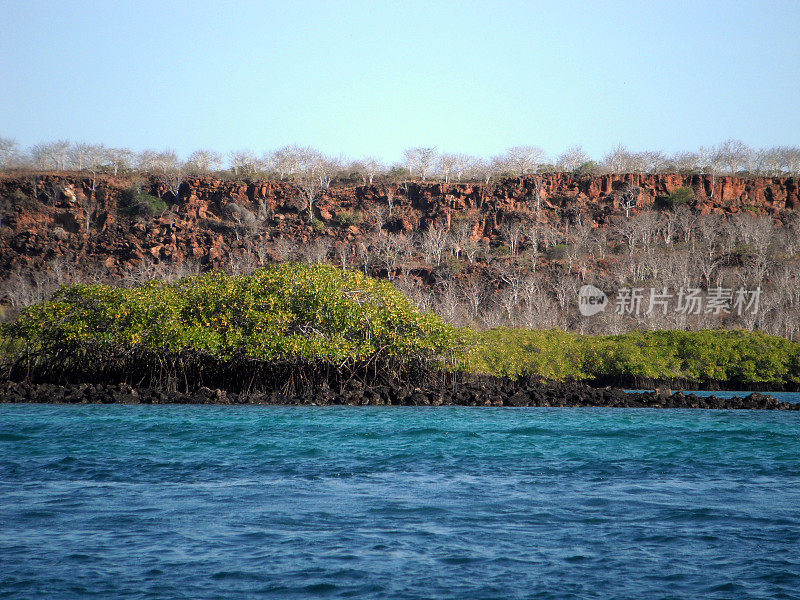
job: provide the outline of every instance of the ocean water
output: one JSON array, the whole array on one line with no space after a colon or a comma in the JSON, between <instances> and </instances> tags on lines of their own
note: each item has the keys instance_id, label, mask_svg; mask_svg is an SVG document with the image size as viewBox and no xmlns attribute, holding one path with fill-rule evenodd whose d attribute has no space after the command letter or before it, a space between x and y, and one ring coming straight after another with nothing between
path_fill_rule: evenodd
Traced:
<instances>
[{"instance_id":1,"label":"ocean water","mask_svg":"<svg viewBox=\"0 0 800 600\"><path fill-rule=\"evenodd\" d=\"M189 598L426 598L480 599L653 598L800 598L800 414L793 412L618 409L540 409L344 407L82 406L0 405L0 598Z\"/></svg>"}]
</instances>

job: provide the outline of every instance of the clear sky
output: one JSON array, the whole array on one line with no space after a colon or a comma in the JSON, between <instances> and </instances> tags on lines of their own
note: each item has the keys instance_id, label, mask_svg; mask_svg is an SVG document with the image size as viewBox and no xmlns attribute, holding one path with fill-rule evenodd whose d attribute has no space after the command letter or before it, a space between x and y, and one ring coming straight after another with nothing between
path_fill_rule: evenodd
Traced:
<instances>
[{"instance_id":1,"label":"clear sky","mask_svg":"<svg viewBox=\"0 0 800 600\"><path fill-rule=\"evenodd\" d=\"M63 138L142 150L172 148L184 157L202 146L223 152L247 148L259 153L291 143L310 144L327 153L359 157L373 154L389 162L399 160L405 147L422 145L486 156L520 144L539 145L552 155L578 143L597 159L619 142L635 150L690 150L734 136L755 147L800 143L800 1L640 2L381 1L279 2L50 1L4 0L0 26L0 136L15 138L23 146Z\"/></svg>"}]
</instances>

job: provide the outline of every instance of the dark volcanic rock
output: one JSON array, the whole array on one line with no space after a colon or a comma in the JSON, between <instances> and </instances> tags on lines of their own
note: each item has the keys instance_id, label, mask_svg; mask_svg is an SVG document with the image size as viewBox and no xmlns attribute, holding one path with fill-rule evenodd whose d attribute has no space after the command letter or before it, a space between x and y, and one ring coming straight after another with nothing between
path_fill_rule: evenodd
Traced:
<instances>
[{"instance_id":1,"label":"dark volcanic rock","mask_svg":"<svg viewBox=\"0 0 800 600\"><path fill-rule=\"evenodd\" d=\"M432 406L445 405L527 407L605 407L800 410L800 404L779 401L773 397L759 393L727 399L714 396L705 397L677 392L670 395L652 392L628 393L616 388L594 388L577 383L531 381L519 382L487 377L430 389L375 386L364 388L360 385L350 385L340 393L326 386L305 395L285 396L276 392L236 393L220 389L199 388L192 393L148 388L133 388L126 384L95 384L57 385L47 383L7 382L0 384L0 403L112 403L135 404L251 404L332 405L383 405Z\"/></svg>"}]
</instances>

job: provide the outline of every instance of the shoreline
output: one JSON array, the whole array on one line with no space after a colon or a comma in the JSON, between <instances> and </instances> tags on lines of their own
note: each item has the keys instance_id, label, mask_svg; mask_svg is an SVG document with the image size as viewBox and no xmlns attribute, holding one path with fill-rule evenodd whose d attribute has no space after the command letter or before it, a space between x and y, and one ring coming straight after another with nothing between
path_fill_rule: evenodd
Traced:
<instances>
[{"instance_id":1,"label":"shoreline","mask_svg":"<svg viewBox=\"0 0 800 600\"><path fill-rule=\"evenodd\" d=\"M800 404L785 402L757 392L731 398L723 398L679 392L670 393L647 391L626 392L618 388L596 388L569 382L529 382L511 386L504 382L466 382L436 389L423 388L375 386L363 388L356 387L336 392L324 386L302 395L284 395L277 392L240 393L202 387L190 393L147 387L132 387L126 384L61 384L18 382L0 383L0 404L38 403L45 404L176 404L311 406L471 406L502 407L572 407L713 409L724 410L800 410Z\"/></svg>"}]
</instances>

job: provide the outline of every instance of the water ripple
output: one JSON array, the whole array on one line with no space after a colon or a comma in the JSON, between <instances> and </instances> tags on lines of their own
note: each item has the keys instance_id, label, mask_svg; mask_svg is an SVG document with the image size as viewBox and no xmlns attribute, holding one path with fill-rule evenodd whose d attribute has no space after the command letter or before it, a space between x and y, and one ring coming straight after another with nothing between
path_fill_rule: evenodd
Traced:
<instances>
[{"instance_id":1,"label":"water ripple","mask_svg":"<svg viewBox=\"0 0 800 600\"><path fill-rule=\"evenodd\" d=\"M0 405L0 596L4 598L382 598L796 598L800 584L800 417L797 413L579 409L349 408L339 407L89 406Z\"/></svg>"}]
</instances>

